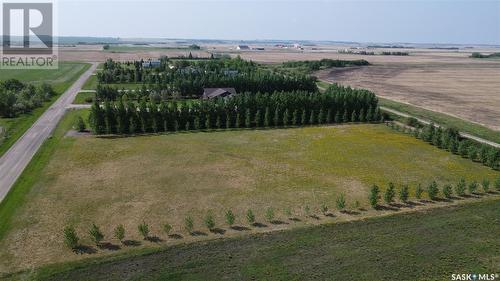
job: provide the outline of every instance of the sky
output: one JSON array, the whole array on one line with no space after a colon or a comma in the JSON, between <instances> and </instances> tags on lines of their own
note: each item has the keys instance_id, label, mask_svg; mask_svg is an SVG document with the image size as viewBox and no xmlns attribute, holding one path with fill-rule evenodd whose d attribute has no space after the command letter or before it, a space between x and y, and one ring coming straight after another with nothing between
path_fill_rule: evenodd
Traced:
<instances>
[{"instance_id":1,"label":"sky","mask_svg":"<svg viewBox=\"0 0 500 281\"><path fill-rule=\"evenodd\" d=\"M491 44L500 45L500 0L492 1L432 1L428 0L398 1L344 1L326 0L306 1L222 0L218 1L186 0L182 1L100 0L58 0L58 33L62 36L86 36L132 38L226 39L235 40L277 39L282 40L318 40L393 43L399 42L418 43Z\"/></svg>"}]
</instances>

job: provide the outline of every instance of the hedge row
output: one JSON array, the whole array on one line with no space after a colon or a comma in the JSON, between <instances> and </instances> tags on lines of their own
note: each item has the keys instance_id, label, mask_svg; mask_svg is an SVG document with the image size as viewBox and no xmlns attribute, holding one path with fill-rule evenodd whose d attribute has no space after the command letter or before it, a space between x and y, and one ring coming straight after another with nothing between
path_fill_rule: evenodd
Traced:
<instances>
[{"instance_id":1,"label":"hedge row","mask_svg":"<svg viewBox=\"0 0 500 281\"><path fill-rule=\"evenodd\" d=\"M500 170L500 149L486 144L482 144L472 140L460 137L459 130L452 128L443 129L435 126L432 123L418 128L421 124L417 123L414 120L410 126L416 126L417 128L407 128L391 122L389 126L394 129L400 131L410 134L417 138L425 141L437 147L462 156L462 157L471 159L472 161L479 162L495 170Z\"/></svg>"},{"instance_id":2,"label":"hedge row","mask_svg":"<svg viewBox=\"0 0 500 281\"><path fill-rule=\"evenodd\" d=\"M154 103L143 100L137 104L132 101L120 101L116 103L105 101L103 107L97 99L92 106L89 121L90 126L94 134L123 134L152 133L185 130L204 130L226 128L250 128L290 126L352 122L364 122L379 121L381 116L378 106L378 101L374 94L368 91L339 87L332 87L326 93L290 92L276 92L271 94L251 93L242 94L227 98L218 98L210 100L204 100Z\"/></svg>"}]
</instances>

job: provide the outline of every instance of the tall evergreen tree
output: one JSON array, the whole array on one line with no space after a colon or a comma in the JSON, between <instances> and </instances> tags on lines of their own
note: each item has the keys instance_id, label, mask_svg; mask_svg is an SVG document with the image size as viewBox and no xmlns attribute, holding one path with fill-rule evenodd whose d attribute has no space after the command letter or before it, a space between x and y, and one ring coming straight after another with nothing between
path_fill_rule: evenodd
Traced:
<instances>
[{"instance_id":1,"label":"tall evergreen tree","mask_svg":"<svg viewBox=\"0 0 500 281\"><path fill-rule=\"evenodd\" d=\"M365 110L363 107L360 111L359 117L359 121L362 122L366 122Z\"/></svg>"},{"instance_id":2,"label":"tall evergreen tree","mask_svg":"<svg viewBox=\"0 0 500 281\"><path fill-rule=\"evenodd\" d=\"M116 119L114 107L109 101L106 101L105 104L105 109L104 107L105 115L106 133L108 134L112 134L116 132Z\"/></svg>"},{"instance_id":3,"label":"tall evergreen tree","mask_svg":"<svg viewBox=\"0 0 500 281\"><path fill-rule=\"evenodd\" d=\"M255 125L256 127L260 127L262 126L262 122L261 111L260 109L256 111L255 116L255 121L254 119Z\"/></svg>"},{"instance_id":4,"label":"tall evergreen tree","mask_svg":"<svg viewBox=\"0 0 500 281\"><path fill-rule=\"evenodd\" d=\"M226 111L226 119L225 124L227 129L231 128L232 126L231 117L231 113L230 111Z\"/></svg>"},{"instance_id":5,"label":"tall evergreen tree","mask_svg":"<svg viewBox=\"0 0 500 281\"><path fill-rule=\"evenodd\" d=\"M293 126L297 126L298 124L298 111L296 108L293 112L292 117L292 124Z\"/></svg>"},{"instance_id":6,"label":"tall evergreen tree","mask_svg":"<svg viewBox=\"0 0 500 281\"><path fill-rule=\"evenodd\" d=\"M250 128L252 124L251 123L251 114L250 109L247 108L246 112L245 113L245 126L246 128Z\"/></svg>"},{"instance_id":7,"label":"tall evergreen tree","mask_svg":"<svg viewBox=\"0 0 500 281\"><path fill-rule=\"evenodd\" d=\"M349 121L353 122L357 122L358 120L357 115L355 110L353 110L351 116L351 120Z\"/></svg>"},{"instance_id":8,"label":"tall evergreen tree","mask_svg":"<svg viewBox=\"0 0 500 281\"><path fill-rule=\"evenodd\" d=\"M331 109L328 109L327 112L326 118L326 122L327 124L331 124L333 120L332 117L332 113Z\"/></svg>"},{"instance_id":9,"label":"tall evergreen tree","mask_svg":"<svg viewBox=\"0 0 500 281\"><path fill-rule=\"evenodd\" d=\"M289 123L289 113L288 109L286 109L283 114L283 126L287 127Z\"/></svg>"},{"instance_id":10,"label":"tall evergreen tree","mask_svg":"<svg viewBox=\"0 0 500 281\"><path fill-rule=\"evenodd\" d=\"M236 113L236 117L235 126L236 128L240 128L241 126L241 119L239 111Z\"/></svg>"},{"instance_id":11,"label":"tall evergreen tree","mask_svg":"<svg viewBox=\"0 0 500 281\"><path fill-rule=\"evenodd\" d=\"M219 114L217 114L215 127L218 129L221 129L222 126L221 122L221 118Z\"/></svg>"},{"instance_id":12,"label":"tall evergreen tree","mask_svg":"<svg viewBox=\"0 0 500 281\"><path fill-rule=\"evenodd\" d=\"M130 101L127 105L127 112L129 123L129 132L132 134L138 133L140 130L140 123L138 114L136 106L131 102Z\"/></svg>"},{"instance_id":13,"label":"tall evergreen tree","mask_svg":"<svg viewBox=\"0 0 500 281\"><path fill-rule=\"evenodd\" d=\"M140 129L143 134L144 133L148 132L150 127L150 121L149 114L146 103L144 99L142 99L139 105L139 109Z\"/></svg>"},{"instance_id":14,"label":"tall evergreen tree","mask_svg":"<svg viewBox=\"0 0 500 281\"><path fill-rule=\"evenodd\" d=\"M276 128L277 127L279 126L280 118L280 112L278 108L276 108L275 111L273 118L273 124Z\"/></svg>"},{"instance_id":15,"label":"tall evergreen tree","mask_svg":"<svg viewBox=\"0 0 500 281\"><path fill-rule=\"evenodd\" d=\"M120 134L128 134L129 132L129 122L128 118L127 111L123 102L122 99L120 99L117 106L116 110L117 124L117 132Z\"/></svg>"},{"instance_id":16,"label":"tall evergreen tree","mask_svg":"<svg viewBox=\"0 0 500 281\"><path fill-rule=\"evenodd\" d=\"M344 113L342 119L343 122L345 123L349 122L349 118L348 113L346 108L344 111Z\"/></svg>"},{"instance_id":17,"label":"tall evergreen tree","mask_svg":"<svg viewBox=\"0 0 500 281\"><path fill-rule=\"evenodd\" d=\"M337 123L341 123L341 115L340 110L338 110L335 115L335 117L334 122Z\"/></svg>"},{"instance_id":18,"label":"tall evergreen tree","mask_svg":"<svg viewBox=\"0 0 500 281\"><path fill-rule=\"evenodd\" d=\"M309 124L312 125L316 123L316 117L314 109L312 111L311 109L309 120Z\"/></svg>"},{"instance_id":19,"label":"tall evergreen tree","mask_svg":"<svg viewBox=\"0 0 500 281\"><path fill-rule=\"evenodd\" d=\"M323 124L325 121L325 116L323 108L322 108L319 110L317 122L319 124Z\"/></svg>"},{"instance_id":20,"label":"tall evergreen tree","mask_svg":"<svg viewBox=\"0 0 500 281\"><path fill-rule=\"evenodd\" d=\"M269 127L270 125L270 111L269 107L266 107L265 111L264 120L264 127Z\"/></svg>"},{"instance_id":21,"label":"tall evergreen tree","mask_svg":"<svg viewBox=\"0 0 500 281\"><path fill-rule=\"evenodd\" d=\"M207 112L205 119L205 129L210 130L212 127L211 119L211 115L208 113Z\"/></svg>"},{"instance_id":22,"label":"tall evergreen tree","mask_svg":"<svg viewBox=\"0 0 500 281\"><path fill-rule=\"evenodd\" d=\"M301 124L299 124L303 126L307 124L306 109L304 109L302 110L301 119Z\"/></svg>"},{"instance_id":23,"label":"tall evergreen tree","mask_svg":"<svg viewBox=\"0 0 500 281\"><path fill-rule=\"evenodd\" d=\"M366 121L369 122L374 120L374 115L373 108L370 104L366 117Z\"/></svg>"}]
</instances>

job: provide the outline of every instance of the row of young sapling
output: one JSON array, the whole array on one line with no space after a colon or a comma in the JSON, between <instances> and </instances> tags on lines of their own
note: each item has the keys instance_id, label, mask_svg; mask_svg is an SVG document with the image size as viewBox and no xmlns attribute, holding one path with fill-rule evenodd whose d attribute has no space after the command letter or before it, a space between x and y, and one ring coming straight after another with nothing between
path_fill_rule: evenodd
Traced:
<instances>
[{"instance_id":1,"label":"row of young sapling","mask_svg":"<svg viewBox=\"0 0 500 281\"><path fill-rule=\"evenodd\" d=\"M461 178L454 186L450 184L445 184L440 188L435 180L433 181L424 189L421 184L418 184L415 189L415 199L422 200L424 193L427 193L428 198L433 201L441 199L449 200L455 198L454 196L463 197L470 197L478 194L480 185L485 193L490 193L494 192L490 187L490 180L486 178L482 180L481 185L476 181L472 181L467 184L464 178ZM381 193L380 189L377 185L373 185L370 190L369 201L371 206L376 209L380 208L379 202L381 198ZM389 182L388 186L383 195L384 202L389 205L395 203L396 194L397 192L394 184ZM399 199L402 203L407 204L409 203L409 189L408 185L402 185L399 190ZM498 192L500 192L500 177L497 177L493 184L494 189ZM440 198L441 193L442 197Z\"/></svg>"},{"instance_id":2,"label":"row of young sapling","mask_svg":"<svg viewBox=\"0 0 500 281\"><path fill-rule=\"evenodd\" d=\"M419 183L415 190L415 198L419 200L423 198L425 192L430 200L438 200L441 192L445 199L451 199L455 196L465 197L469 195L477 194L479 188L479 184L475 181L468 183L463 178L454 186L449 184L443 185L441 189L435 181L431 182L425 190ZM64 228L64 242L67 247L77 252L81 246L80 239L74 227L70 225ZM104 234L96 224L92 224L88 231L88 237L94 242L97 247L101 247L105 238ZM215 218L210 211L203 219L204 226L212 233L221 234L225 233L224 229L217 228ZM370 191L369 200L371 206L376 210L380 209L381 190L377 185L373 185ZM152 235L149 224L143 222L137 226L138 233L144 240L151 241L160 241L157 237ZM245 230L250 230L250 228L236 225L236 214L231 210L225 211L225 221L227 225L231 229L240 231ZM383 195L384 202L389 205L394 204L397 192L394 183L389 183ZM205 233L199 231L195 231L195 222L192 216L187 216L184 220L184 228L187 233L193 236L200 235ZM265 218L268 223L273 224L289 224L278 219L276 210L270 206L265 212ZM112 236L126 246L130 240L125 240L126 234L125 226L121 224L116 226ZM342 193L336 200L336 206L339 211L346 214L359 214L359 212L347 210L346 197ZM256 227L267 227L267 225L257 222L256 217L253 211L249 209L244 216L249 226ZM408 204L410 197L408 185L402 185L399 190L399 200L403 203ZM164 223L161 228L167 237L171 238L182 239L181 235L172 233L173 227L170 223ZM282 213L292 222L300 221L293 212L291 208L285 208ZM313 213L310 206L307 205L303 207L303 215L307 218L321 219ZM322 204L319 209L321 213L326 217L333 217L334 215L326 204ZM486 193L491 193L489 179L484 179L481 184L482 189ZM494 188L500 192L500 176L494 181ZM351 208L355 210L361 210L359 201L355 201Z\"/></svg>"},{"instance_id":3,"label":"row of young sapling","mask_svg":"<svg viewBox=\"0 0 500 281\"><path fill-rule=\"evenodd\" d=\"M81 246L80 242L80 238L73 226L69 225L63 229L65 245L77 252ZM93 243L98 247L102 247L105 235L96 224L92 224L88 231L88 236ZM231 210L227 210L224 215L227 226L231 229L239 231L250 230L250 228L236 224L236 214ZM225 230L217 227L214 215L210 211L203 219L204 226L211 232L217 234L224 234ZM138 233L145 241L160 241L157 237L151 234L150 225L144 222L137 226ZM187 216L184 220L184 230L191 236L206 235L205 233L195 230L195 222L193 216ZM277 218L277 209L270 207L266 209L264 214L266 222L276 225L281 224L289 224L282 221ZM113 232L113 237L123 245L127 245L134 241L125 240L126 234L125 226L121 225L116 226ZM245 218L248 226L262 228L267 227L267 225L257 221L256 216L253 210L249 209L245 214ZM161 227L166 236L170 238L181 239L181 235L172 233L173 227L170 223L164 223ZM336 200L336 207L341 212L350 213L347 209L347 202L343 193ZM283 214L292 222L297 222L301 220L296 216L290 207L283 209ZM305 205L302 210L305 217L308 218L321 219L313 211L309 205ZM327 204L322 204L319 208L320 212L325 216L334 216ZM359 209L360 205L359 201L355 201L351 208L355 209Z\"/></svg>"}]
</instances>

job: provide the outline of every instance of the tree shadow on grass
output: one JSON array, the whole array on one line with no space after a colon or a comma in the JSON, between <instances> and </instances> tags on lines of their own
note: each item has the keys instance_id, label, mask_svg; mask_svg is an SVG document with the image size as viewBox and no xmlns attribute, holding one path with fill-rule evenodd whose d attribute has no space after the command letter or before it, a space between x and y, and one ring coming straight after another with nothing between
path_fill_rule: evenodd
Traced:
<instances>
[{"instance_id":1,"label":"tree shadow on grass","mask_svg":"<svg viewBox=\"0 0 500 281\"><path fill-rule=\"evenodd\" d=\"M243 226L231 226L231 229L238 231L249 231L250 229L250 228Z\"/></svg>"},{"instance_id":2,"label":"tree shadow on grass","mask_svg":"<svg viewBox=\"0 0 500 281\"><path fill-rule=\"evenodd\" d=\"M77 254L93 254L97 252L98 251L94 248L90 246L82 245L80 245L73 249L73 251Z\"/></svg>"},{"instance_id":3,"label":"tree shadow on grass","mask_svg":"<svg viewBox=\"0 0 500 281\"><path fill-rule=\"evenodd\" d=\"M113 244L109 242L104 242L99 245L99 248L112 251L116 251L121 249L122 248L118 245Z\"/></svg>"},{"instance_id":4,"label":"tree shadow on grass","mask_svg":"<svg viewBox=\"0 0 500 281\"><path fill-rule=\"evenodd\" d=\"M158 243L163 242L163 240L157 236L149 236L144 240L150 241L148 242Z\"/></svg>"},{"instance_id":5,"label":"tree shadow on grass","mask_svg":"<svg viewBox=\"0 0 500 281\"><path fill-rule=\"evenodd\" d=\"M406 204L404 205L400 203L390 203L389 205L392 207L400 209L408 206Z\"/></svg>"},{"instance_id":6,"label":"tree shadow on grass","mask_svg":"<svg viewBox=\"0 0 500 281\"><path fill-rule=\"evenodd\" d=\"M259 222L256 222L252 224L253 226L259 228L263 228L267 227L267 225Z\"/></svg>"},{"instance_id":7,"label":"tree shadow on grass","mask_svg":"<svg viewBox=\"0 0 500 281\"><path fill-rule=\"evenodd\" d=\"M343 210L340 212L348 215L360 215L361 213L357 211L353 210Z\"/></svg>"},{"instance_id":8,"label":"tree shadow on grass","mask_svg":"<svg viewBox=\"0 0 500 281\"><path fill-rule=\"evenodd\" d=\"M393 206L382 205L378 205L374 208L377 210L382 211L399 211L399 208L391 207Z\"/></svg>"},{"instance_id":9,"label":"tree shadow on grass","mask_svg":"<svg viewBox=\"0 0 500 281\"><path fill-rule=\"evenodd\" d=\"M408 200L407 205L411 208L418 206L423 206L424 204L419 202L413 201L409 201Z\"/></svg>"},{"instance_id":10,"label":"tree shadow on grass","mask_svg":"<svg viewBox=\"0 0 500 281\"><path fill-rule=\"evenodd\" d=\"M292 217L288 219L291 221L296 222L300 222L301 220L300 219L295 217Z\"/></svg>"},{"instance_id":11,"label":"tree shadow on grass","mask_svg":"<svg viewBox=\"0 0 500 281\"><path fill-rule=\"evenodd\" d=\"M176 239L182 239L183 237L182 235L178 234L172 234L168 235L169 238Z\"/></svg>"},{"instance_id":12,"label":"tree shadow on grass","mask_svg":"<svg viewBox=\"0 0 500 281\"><path fill-rule=\"evenodd\" d=\"M450 199L446 198L435 198L434 201L439 202L445 202L449 203L453 202L451 199L450 197Z\"/></svg>"},{"instance_id":13,"label":"tree shadow on grass","mask_svg":"<svg viewBox=\"0 0 500 281\"><path fill-rule=\"evenodd\" d=\"M192 236L208 236L208 234L204 232L200 231L194 231L189 234Z\"/></svg>"},{"instance_id":14,"label":"tree shadow on grass","mask_svg":"<svg viewBox=\"0 0 500 281\"><path fill-rule=\"evenodd\" d=\"M219 228L212 228L214 229L210 229L209 231L215 234L224 235L226 231L226 230Z\"/></svg>"},{"instance_id":15,"label":"tree shadow on grass","mask_svg":"<svg viewBox=\"0 0 500 281\"><path fill-rule=\"evenodd\" d=\"M316 220L320 220L320 217L316 215L310 215L309 217Z\"/></svg>"},{"instance_id":16,"label":"tree shadow on grass","mask_svg":"<svg viewBox=\"0 0 500 281\"><path fill-rule=\"evenodd\" d=\"M420 203L429 204L435 204L435 202L430 200L425 199L421 199L420 202Z\"/></svg>"},{"instance_id":17,"label":"tree shadow on grass","mask_svg":"<svg viewBox=\"0 0 500 281\"><path fill-rule=\"evenodd\" d=\"M269 222L274 225L284 225L289 224L281 220L273 220Z\"/></svg>"},{"instance_id":18,"label":"tree shadow on grass","mask_svg":"<svg viewBox=\"0 0 500 281\"><path fill-rule=\"evenodd\" d=\"M128 247L136 247L141 245L142 243L140 241L134 240L126 240L122 242L123 244L124 245Z\"/></svg>"}]
</instances>

